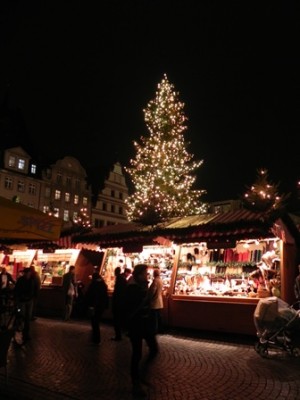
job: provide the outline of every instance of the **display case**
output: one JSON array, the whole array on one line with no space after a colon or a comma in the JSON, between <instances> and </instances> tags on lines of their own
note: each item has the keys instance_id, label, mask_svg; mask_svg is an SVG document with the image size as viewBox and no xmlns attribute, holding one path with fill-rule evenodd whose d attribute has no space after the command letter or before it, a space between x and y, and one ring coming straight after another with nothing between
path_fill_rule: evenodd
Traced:
<instances>
[{"instance_id":1,"label":"display case","mask_svg":"<svg viewBox=\"0 0 300 400\"><path fill-rule=\"evenodd\" d=\"M243 241L237 242L235 248L219 249L210 249L206 243L190 243L181 245L180 249L173 294L178 295L218 297L255 298L275 294L274 288L277 288L277 295L279 295L280 289L280 250L278 244L278 240L272 239L260 241Z\"/></svg>"},{"instance_id":2,"label":"display case","mask_svg":"<svg viewBox=\"0 0 300 400\"><path fill-rule=\"evenodd\" d=\"M116 267L120 266L123 273L125 267L133 270L134 266L140 263L144 263L148 265L149 279L149 283L152 279L152 273L154 268L159 268L160 270L164 293L168 292L169 288L174 264L175 252L175 248L167 246L143 246L142 252L138 253L123 253L122 248L111 248L107 249L101 268L101 273L108 286L109 291L113 291L115 279L114 271Z\"/></svg>"},{"instance_id":3,"label":"display case","mask_svg":"<svg viewBox=\"0 0 300 400\"><path fill-rule=\"evenodd\" d=\"M37 251L36 259L34 263L36 270L40 271L40 274L42 286L62 286L62 281L63 275L68 269L69 265L75 265L80 250L74 249L59 249L52 253L45 253L41 250Z\"/></svg>"}]
</instances>

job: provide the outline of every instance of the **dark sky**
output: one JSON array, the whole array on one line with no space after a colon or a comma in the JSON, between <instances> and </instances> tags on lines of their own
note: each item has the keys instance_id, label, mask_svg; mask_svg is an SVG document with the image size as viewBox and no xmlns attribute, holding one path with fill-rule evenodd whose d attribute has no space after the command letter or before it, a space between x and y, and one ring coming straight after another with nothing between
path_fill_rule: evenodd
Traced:
<instances>
[{"instance_id":1,"label":"dark sky","mask_svg":"<svg viewBox=\"0 0 300 400\"><path fill-rule=\"evenodd\" d=\"M2 0L0 7L1 36L0 45L0 94L2 98L9 83L10 102L21 108L31 138L42 157L60 158L69 155L78 158L85 168L118 160L124 165L129 165L129 159L135 155L133 141L148 133L144 121L143 110L154 97L158 85L165 72L185 106L185 113L188 118L187 140L190 144L188 150L195 155L195 159L205 161L198 171L197 188L208 190L208 200L236 198L255 180L257 169L263 167L268 169L270 178L274 183L280 183L282 192L293 191L300 176L299 159L299 100L300 78L299 33L299 10L292 1L267 5L236 1L172 1L156 0L117 1L51 0L40 1Z\"/></svg>"}]
</instances>

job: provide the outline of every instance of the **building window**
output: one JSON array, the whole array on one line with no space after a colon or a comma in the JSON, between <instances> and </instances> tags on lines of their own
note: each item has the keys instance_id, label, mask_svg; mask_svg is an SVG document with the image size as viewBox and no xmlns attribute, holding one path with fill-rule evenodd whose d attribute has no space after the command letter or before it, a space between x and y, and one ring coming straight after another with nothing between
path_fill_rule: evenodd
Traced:
<instances>
[{"instance_id":1,"label":"building window","mask_svg":"<svg viewBox=\"0 0 300 400\"><path fill-rule=\"evenodd\" d=\"M61 173L57 173L56 180L57 183L61 183L62 181L62 174Z\"/></svg>"},{"instance_id":2,"label":"building window","mask_svg":"<svg viewBox=\"0 0 300 400\"><path fill-rule=\"evenodd\" d=\"M66 186L69 186L70 187L72 182L71 177L67 176L69 177L66 177Z\"/></svg>"},{"instance_id":3,"label":"building window","mask_svg":"<svg viewBox=\"0 0 300 400\"><path fill-rule=\"evenodd\" d=\"M123 193L121 192L119 192L119 199L122 200L123 200Z\"/></svg>"},{"instance_id":4,"label":"building window","mask_svg":"<svg viewBox=\"0 0 300 400\"><path fill-rule=\"evenodd\" d=\"M32 174L36 174L37 170L37 166L34 164L32 164L31 167L31 172Z\"/></svg>"},{"instance_id":5,"label":"building window","mask_svg":"<svg viewBox=\"0 0 300 400\"><path fill-rule=\"evenodd\" d=\"M47 168L46 171L46 177L47 179L51 179L52 174L52 170L49 168Z\"/></svg>"},{"instance_id":6,"label":"building window","mask_svg":"<svg viewBox=\"0 0 300 400\"><path fill-rule=\"evenodd\" d=\"M88 202L88 198L87 197L83 197L82 204L83 202L83 206L87 206Z\"/></svg>"},{"instance_id":7,"label":"building window","mask_svg":"<svg viewBox=\"0 0 300 400\"><path fill-rule=\"evenodd\" d=\"M28 187L28 193L32 195L35 195L36 193L36 186L37 185L30 183Z\"/></svg>"},{"instance_id":8,"label":"building window","mask_svg":"<svg viewBox=\"0 0 300 400\"><path fill-rule=\"evenodd\" d=\"M79 204L79 196L75 194L74 197L74 204L77 204L75 205Z\"/></svg>"},{"instance_id":9,"label":"building window","mask_svg":"<svg viewBox=\"0 0 300 400\"><path fill-rule=\"evenodd\" d=\"M18 169L20 170L24 170L25 168L25 160L20 158L18 161Z\"/></svg>"},{"instance_id":10,"label":"building window","mask_svg":"<svg viewBox=\"0 0 300 400\"><path fill-rule=\"evenodd\" d=\"M68 203L70 202L70 194L71 193L67 192L65 194L65 202Z\"/></svg>"},{"instance_id":11,"label":"building window","mask_svg":"<svg viewBox=\"0 0 300 400\"><path fill-rule=\"evenodd\" d=\"M22 181L18 181L17 188L18 192L24 192L25 190L25 183Z\"/></svg>"},{"instance_id":12,"label":"building window","mask_svg":"<svg viewBox=\"0 0 300 400\"><path fill-rule=\"evenodd\" d=\"M76 189L80 189L80 180L76 179L75 182L75 187Z\"/></svg>"},{"instance_id":13,"label":"building window","mask_svg":"<svg viewBox=\"0 0 300 400\"><path fill-rule=\"evenodd\" d=\"M111 190L111 197L115 197L115 191L113 190Z\"/></svg>"},{"instance_id":14,"label":"building window","mask_svg":"<svg viewBox=\"0 0 300 400\"><path fill-rule=\"evenodd\" d=\"M103 211L106 211L107 209L107 204L105 203L104 202L102 207Z\"/></svg>"},{"instance_id":15,"label":"building window","mask_svg":"<svg viewBox=\"0 0 300 400\"><path fill-rule=\"evenodd\" d=\"M111 212L114 213L115 213L115 206L113 205L111 205Z\"/></svg>"},{"instance_id":16,"label":"building window","mask_svg":"<svg viewBox=\"0 0 300 400\"><path fill-rule=\"evenodd\" d=\"M105 226L104 220L99 219L95 219L94 224L95 228L100 228Z\"/></svg>"},{"instance_id":17,"label":"building window","mask_svg":"<svg viewBox=\"0 0 300 400\"><path fill-rule=\"evenodd\" d=\"M43 208L43 212L47 214L49 211L49 206L45 206L44 204Z\"/></svg>"},{"instance_id":18,"label":"building window","mask_svg":"<svg viewBox=\"0 0 300 400\"><path fill-rule=\"evenodd\" d=\"M46 198L50 198L51 194L51 190L50 187L46 187L45 190L45 196Z\"/></svg>"},{"instance_id":19,"label":"building window","mask_svg":"<svg viewBox=\"0 0 300 400\"><path fill-rule=\"evenodd\" d=\"M7 177L5 179L5 184L4 182L5 189L10 189L10 191L13 187L13 182L11 178Z\"/></svg>"},{"instance_id":20,"label":"building window","mask_svg":"<svg viewBox=\"0 0 300 400\"><path fill-rule=\"evenodd\" d=\"M54 213L52 214L56 217L59 217L59 208L54 208Z\"/></svg>"},{"instance_id":21,"label":"building window","mask_svg":"<svg viewBox=\"0 0 300 400\"><path fill-rule=\"evenodd\" d=\"M14 156L9 156L8 165L9 167L13 167L13 169L16 165L16 157Z\"/></svg>"},{"instance_id":22,"label":"building window","mask_svg":"<svg viewBox=\"0 0 300 400\"><path fill-rule=\"evenodd\" d=\"M69 221L69 210L64 210L63 220L65 221Z\"/></svg>"},{"instance_id":23,"label":"building window","mask_svg":"<svg viewBox=\"0 0 300 400\"><path fill-rule=\"evenodd\" d=\"M73 212L73 221L77 221L78 217L78 212L74 211L76 212Z\"/></svg>"},{"instance_id":24,"label":"building window","mask_svg":"<svg viewBox=\"0 0 300 400\"><path fill-rule=\"evenodd\" d=\"M59 190L55 190L55 200L59 200L61 197L61 191Z\"/></svg>"},{"instance_id":25,"label":"building window","mask_svg":"<svg viewBox=\"0 0 300 400\"><path fill-rule=\"evenodd\" d=\"M121 207L119 207L119 214L122 215L123 215L123 208Z\"/></svg>"}]
</instances>

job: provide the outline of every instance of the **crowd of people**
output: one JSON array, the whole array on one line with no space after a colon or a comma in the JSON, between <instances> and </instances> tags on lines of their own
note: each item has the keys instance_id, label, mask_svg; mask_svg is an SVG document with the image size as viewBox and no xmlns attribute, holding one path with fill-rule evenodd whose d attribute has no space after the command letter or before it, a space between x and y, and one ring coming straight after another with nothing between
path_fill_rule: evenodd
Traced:
<instances>
[{"instance_id":1,"label":"crowd of people","mask_svg":"<svg viewBox=\"0 0 300 400\"><path fill-rule=\"evenodd\" d=\"M38 297L41 286L41 282L40 277L36 270L34 265L32 265L23 269L17 279L15 280L7 270L5 266L2 266L0 277L1 289L0 288L1 310L1 327L5 329L3 317L4 312L11 302L13 303L13 310L18 310L23 319L22 341L25 343L31 339L30 334L30 323L36 319Z\"/></svg>"},{"instance_id":2,"label":"crowd of people","mask_svg":"<svg viewBox=\"0 0 300 400\"><path fill-rule=\"evenodd\" d=\"M157 339L157 333L162 332L162 324L161 311L163 307L162 291L163 287L159 269L154 269L151 278L146 264L139 264L134 267L133 271L125 266L121 265L115 268L115 282L111 300L111 306L114 335L111 339L115 341L121 341L125 337L130 340L131 348L130 374L133 394L143 396L145 392L141 380L141 365L144 340L148 348L148 356L144 364L150 363L159 353L159 347ZM62 287L64 295L64 311L62 317L64 321L70 321L74 312L74 307L80 295L82 306L82 315L86 315L90 319L91 333L91 342L95 345L101 344L101 325L103 314L109 307L109 299L108 286L96 267L91 277L91 279L85 290L76 279L75 272L75 266L71 265L62 278ZM23 319L23 326L22 335L24 344L31 339L30 332L31 322L37 318L37 306L39 293L41 286L40 277L33 264L21 271L16 281L3 265L0 275L0 290L1 310L5 308L7 302L12 298Z\"/></svg>"},{"instance_id":3,"label":"crowd of people","mask_svg":"<svg viewBox=\"0 0 300 400\"><path fill-rule=\"evenodd\" d=\"M161 333L163 329L161 312L163 308L163 283L160 277L160 269L154 269L152 278L150 277L147 264L137 264L132 271L121 263L114 269L115 281L111 301L114 335L111 339L115 341L121 341L124 335L129 338L131 345L130 375L132 383L133 395L144 396L145 392L142 382L141 371L141 365L144 340L148 348L148 354L145 364L149 364L159 353L159 347L157 339L157 333ZM97 270L91 275L91 280L84 293L84 306L91 325L91 342L96 345L101 344L101 324L104 312L109 306L108 286ZM68 321L71 316L74 302L78 294L78 288L75 281L75 269L72 265L63 277L63 285L65 297L65 309L64 320ZM147 368L143 368L144 373Z\"/></svg>"}]
</instances>

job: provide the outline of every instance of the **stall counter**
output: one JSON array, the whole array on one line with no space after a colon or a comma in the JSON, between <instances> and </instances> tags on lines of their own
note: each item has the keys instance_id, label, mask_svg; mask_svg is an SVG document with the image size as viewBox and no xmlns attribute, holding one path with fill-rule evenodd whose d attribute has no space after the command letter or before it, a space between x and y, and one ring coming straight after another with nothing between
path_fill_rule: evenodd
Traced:
<instances>
[{"instance_id":1,"label":"stall counter","mask_svg":"<svg viewBox=\"0 0 300 400\"><path fill-rule=\"evenodd\" d=\"M171 295L168 299L168 310L169 326L176 327L208 331L215 331L229 333L252 335L256 334L253 316L257 304L260 299L254 298L245 298L241 299L233 298L220 298L184 296Z\"/></svg>"}]
</instances>

